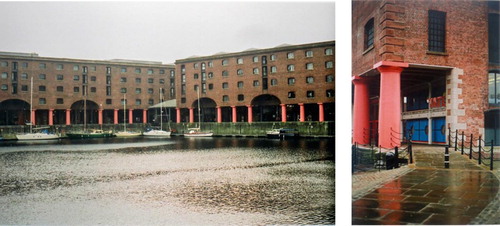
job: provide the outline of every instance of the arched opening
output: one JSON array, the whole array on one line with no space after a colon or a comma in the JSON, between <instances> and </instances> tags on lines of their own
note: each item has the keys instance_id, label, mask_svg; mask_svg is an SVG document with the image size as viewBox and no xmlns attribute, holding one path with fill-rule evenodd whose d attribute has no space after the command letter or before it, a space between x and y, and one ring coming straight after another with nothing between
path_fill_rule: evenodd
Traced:
<instances>
[{"instance_id":1,"label":"arched opening","mask_svg":"<svg viewBox=\"0 0 500 226\"><path fill-rule=\"evenodd\" d=\"M199 100L201 117L201 121L204 122L216 122L217 120L216 103L213 99L209 98L200 98ZM198 100L197 100L193 102L192 106L194 109L194 121L197 122L199 121L198 108Z\"/></svg>"},{"instance_id":2,"label":"arched opening","mask_svg":"<svg viewBox=\"0 0 500 226\"><path fill-rule=\"evenodd\" d=\"M0 102L0 125L24 125L30 122L30 104L25 101L17 99L11 99Z\"/></svg>"},{"instance_id":3,"label":"arched opening","mask_svg":"<svg viewBox=\"0 0 500 226\"><path fill-rule=\"evenodd\" d=\"M253 107L254 120L259 121L281 121L281 111L280 106L281 102L280 101L276 96L267 94L265 95L261 95L256 97L252 100L251 104Z\"/></svg>"},{"instance_id":4,"label":"arched opening","mask_svg":"<svg viewBox=\"0 0 500 226\"><path fill-rule=\"evenodd\" d=\"M74 102L71 106L71 123L74 124L84 124L84 118L86 118L86 123L89 124L97 124L98 122L98 112L99 108L98 104L92 101L87 100L85 104L84 100ZM84 112L85 108L86 110L86 115Z\"/></svg>"}]
</instances>

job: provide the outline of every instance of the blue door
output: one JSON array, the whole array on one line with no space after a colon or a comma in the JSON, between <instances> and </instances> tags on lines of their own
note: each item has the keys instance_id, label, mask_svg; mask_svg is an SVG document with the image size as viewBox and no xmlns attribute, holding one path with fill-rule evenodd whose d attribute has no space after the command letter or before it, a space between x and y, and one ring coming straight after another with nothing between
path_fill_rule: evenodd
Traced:
<instances>
[{"instance_id":1,"label":"blue door","mask_svg":"<svg viewBox=\"0 0 500 226\"><path fill-rule=\"evenodd\" d=\"M427 142L428 140L428 120L426 119L417 119L413 120L408 120L406 123L406 128L407 134L412 132L412 141L419 142Z\"/></svg>"},{"instance_id":2,"label":"blue door","mask_svg":"<svg viewBox=\"0 0 500 226\"><path fill-rule=\"evenodd\" d=\"M432 137L433 143L446 143L446 128L445 123L446 125L445 117L441 117L437 118L433 118L432 121Z\"/></svg>"}]
</instances>

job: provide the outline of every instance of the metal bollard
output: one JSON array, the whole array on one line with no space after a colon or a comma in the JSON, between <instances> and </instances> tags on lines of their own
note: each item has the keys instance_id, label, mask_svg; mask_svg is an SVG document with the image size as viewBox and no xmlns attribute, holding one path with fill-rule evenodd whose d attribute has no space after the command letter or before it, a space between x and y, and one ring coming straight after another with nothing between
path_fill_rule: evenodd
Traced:
<instances>
[{"instance_id":1,"label":"metal bollard","mask_svg":"<svg viewBox=\"0 0 500 226\"><path fill-rule=\"evenodd\" d=\"M449 157L449 148L447 145L445 148L444 160L444 164L445 168L449 168L449 162L450 164Z\"/></svg>"},{"instance_id":2,"label":"metal bollard","mask_svg":"<svg viewBox=\"0 0 500 226\"><path fill-rule=\"evenodd\" d=\"M494 140L491 140L490 153L490 170L493 170L494 154Z\"/></svg>"}]
</instances>

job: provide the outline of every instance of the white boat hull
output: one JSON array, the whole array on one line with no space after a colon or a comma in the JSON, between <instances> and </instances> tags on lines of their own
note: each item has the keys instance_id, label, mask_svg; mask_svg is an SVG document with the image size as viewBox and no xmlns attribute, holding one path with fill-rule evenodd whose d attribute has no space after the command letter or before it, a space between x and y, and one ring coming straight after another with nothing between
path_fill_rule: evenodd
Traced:
<instances>
[{"instance_id":1,"label":"white boat hull","mask_svg":"<svg viewBox=\"0 0 500 226\"><path fill-rule=\"evenodd\" d=\"M55 134L39 133L30 133L26 134L17 134L16 137L19 140L43 140L58 139L59 137L59 136Z\"/></svg>"},{"instance_id":2,"label":"white boat hull","mask_svg":"<svg viewBox=\"0 0 500 226\"><path fill-rule=\"evenodd\" d=\"M133 132L118 132L114 134L118 137L132 137L141 136L141 133Z\"/></svg>"},{"instance_id":3,"label":"white boat hull","mask_svg":"<svg viewBox=\"0 0 500 226\"><path fill-rule=\"evenodd\" d=\"M144 136L155 137L168 137L172 134L171 133L170 131L156 130L150 130L152 131L144 132L143 134Z\"/></svg>"},{"instance_id":4,"label":"white boat hull","mask_svg":"<svg viewBox=\"0 0 500 226\"><path fill-rule=\"evenodd\" d=\"M213 136L213 133L187 133L183 135L186 137L209 137Z\"/></svg>"}]
</instances>

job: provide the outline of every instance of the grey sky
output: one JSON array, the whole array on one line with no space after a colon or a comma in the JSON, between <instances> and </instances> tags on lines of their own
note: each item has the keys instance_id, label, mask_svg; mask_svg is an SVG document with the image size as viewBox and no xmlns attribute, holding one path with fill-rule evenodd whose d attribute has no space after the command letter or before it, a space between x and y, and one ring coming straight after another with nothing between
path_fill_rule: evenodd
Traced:
<instances>
[{"instance_id":1,"label":"grey sky","mask_svg":"<svg viewBox=\"0 0 500 226\"><path fill-rule=\"evenodd\" d=\"M154 2L0 2L0 26L1 30L0 51L15 52L35 52L42 56L104 60L109 59L128 59L160 61L164 63L173 63L177 59L186 58L193 55L210 55L220 52L237 52L252 48L270 48L284 43L297 44L335 40L335 10L333 1L303 2L298 1L284 2L280 1L276 2L168 2L156 1Z\"/></svg>"}]
</instances>

